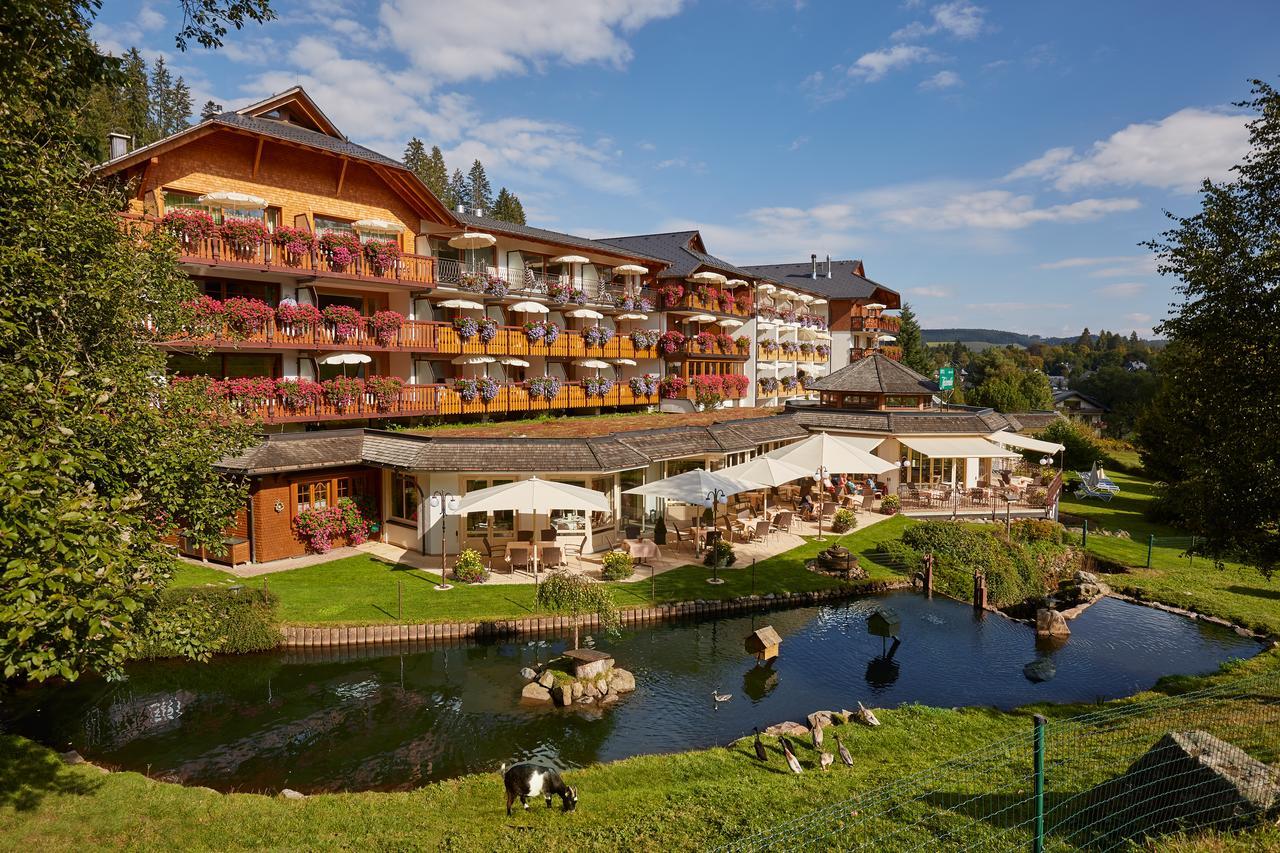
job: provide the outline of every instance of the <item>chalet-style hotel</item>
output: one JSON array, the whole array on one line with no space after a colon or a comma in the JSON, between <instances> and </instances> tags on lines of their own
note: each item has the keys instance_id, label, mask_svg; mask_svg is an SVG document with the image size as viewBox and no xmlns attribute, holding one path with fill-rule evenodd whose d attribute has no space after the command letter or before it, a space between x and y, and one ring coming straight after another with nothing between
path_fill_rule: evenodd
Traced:
<instances>
[{"instance_id":1,"label":"chalet-style hotel","mask_svg":"<svg viewBox=\"0 0 1280 853\"><path fill-rule=\"evenodd\" d=\"M997 501L992 488L1021 457L1018 431L1042 427L1052 412L1016 416L944 404L933 381L901 365L895 341L900 294L868 277L862 262L817 255L764 266L741 266L716 256L698 231L588 238L495 220L476 210L450 210L403 164L350 142L300 88L236 111L223 113L136 151L118 137L102 173L126 180L131 196L124 218L139 229L166 227L177 233L182 263L202 291L183 338L163 342L176 377L205 376L264 428L263 442L222 466L251 480L250 498L221 560L266 562L305 553L291 521L302 510L359 494L372 500L385 542L426 554L518 537L520 521L507 513L446 515L428 499L535 476L582 485L610 496L611 512L552 512L554 528L598 548L607 536L681 510L660 499L622 492L692 468L723 468L821 431L845 436L897 467L875 478L875 495L897 495L908 513L1054 515L1060 478ZM574 415L628 411L653 415L628 422L558 420L529 438L504 422L543 414Z\"/></svg>"}]
</instances>

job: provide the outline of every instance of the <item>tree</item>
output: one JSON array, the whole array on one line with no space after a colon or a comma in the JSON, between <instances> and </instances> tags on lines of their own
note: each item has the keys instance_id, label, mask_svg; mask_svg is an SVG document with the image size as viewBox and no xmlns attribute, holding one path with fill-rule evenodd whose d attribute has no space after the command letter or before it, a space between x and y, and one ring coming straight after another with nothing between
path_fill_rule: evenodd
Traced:
<instances>
[{"instance_id":1,"label":"tree","mask_svg":"<svg viewBox=\"0 0 1280 853\"><path fill-rule=\"evenodd\" d=\"M915 315L909 304L904 303L900 315L900 326L897 336L897 342L902 351L902 363L923 375L931 376L934 368L933 360L924 344L920 327Z\"/></svg>"},{"instance_id":2,"label":"tree","mask_svg":"<svg viewBox=\"0 0 1280 853\"><path fill-rule=\"evenodd\" d=\"M1196 550L1219 561L1233 559L1255 566L1270 577L1280 558L1280 467L1277 463L1275 431L1280 415L1280 232L1280 94L1266 82L1254 80L1251 99L1238 105L1257 113L1249 124L1250 148L1230 181L1202 183L1200 212L1186 218L1167 214L1176 225L1145 245L1156 254L1160 273L1176 277L1181 301L1157 330L1170 338L1169 350L1161 361L1161 383L1153 407L1157 415L1143 421L1139 428L1144 464L1164 482L1159 499L1163 510L1178 518L1200 538Z\"/></svg>"},{"instance_id":3,"label":"tree","mask_svg":"<svg viewBox=\"0 0 1280 853\"><path fill-rule=\"evenodd\" d=\"M202 121L207 120L220 114L224 111L223 106L210 99L206 101L200 112L200 117Z\"/></svg>"},{"instance_id":4,"label":"tree","mask_svg":"<svg viewBox=\"0 0 1280 853\"><path fill-rule=\"evenodd\" d=\"M574 634L573 648L579 648L579 616L586 613L593 613L598 616L601 628L607 631L616 631L620 625L616 607L606 586L591 581L586 578L563 571L552 571L538 587L536 597L537 606L551 611L571 614Z\"/></svg>"},{"instance_id":5,"label":"tree","mask_svg":"<svg viewBox=\"0 0 1280 853\"><path fill-rule=\"evenodd\" d=\"M149 121L147 138L139 144L148 144L186 128L193 106L189 89L181 77L173 79L162 56L156 59L152 69L148 93Z\"/></svg>"},{"instance_id":6,"label":"tree","mask_svg":"<svg viewBox=\"0 0 1280 853\"><path fill-rule=\"evenodd\" d=\"M486 211L491 211L493 207L492 191L483 164L477 159L473 163L467 177L468 192L466 202L470 208Z\"/></svg>"},{"instance_id":7,"label":"tree","mask_svg":"<svg viewBox=\"0 0 1280 853\"><path fill-rule=\"evenodd\" d=\"M420 176L429 189L439 198L446 199L448 192L449 174L441 151L439 146L433 146L426 161L423 172Z\"/></svg>"},{"instance_id":8,"label":"tree","mask_svg":"<svg viewBox=\"0 0 1280 853\"><path fill-rule=\"evenodd\" d=\"M522 225L526 224L523 208L519 198L513 193L511 193L503 186L496 197L492 214L493 218Z\"/></svg>"},{"instance_id":9,"label":"tree","mask_svg":"<svg viewBox=\"0 0 1280 853\"><path fill-rule=\"evenodd\" d=\"M411 138L406 147L403 158L403 164L420 178L424 178L424 174L427 158L425 146L421 139L416 137Z\"/></svg>"},{"instance_id":10,"label":"tree","mask_svg":"<svg viewBox=\"0 0 1280 853\"><path fill-rule=\"evenodd\" d=\"M448 203L451 209L461 205L467 205L470 197L469 185L466 178L460 170L455 169L449 183L447 193Z\"/></svg>"},{"instance_id":11,"label":"tree","mask_svg":"<svg viewBox=\"0 0 1280 853\"><path fill-rule=\"evenodd\" d=\"M206 394L198 383L164 384L165 355L141 329L173 329L194 286L178 265L173 240L126 232L115 215L125 197L113 184L90 178L77 141L78 114L93 87L121 68L119 62L99 55L88 36L94 4L72 0L13 0L0 6L0 84L5 92L5 109L0 111L0 186L4 186L5 216L0 217L0 405L0 594L0 666L6 679L76 678L83 670L115 671L128 655L147 619L147 610L172 573L174 561L163 541L181 524L195 542L221 548L222 532L244 502L245 486L218 475L213 464L253 442L252 427Z\"/></svg>"},{"instance_id":12,"label":"tree","mask_svg":"<svg viewBox=\"0 0 1280 853\"><path fill-rule=\"evenodd\" d=\"M277 18L270 6L272 0L179 0L183 15L183 24L175 39L176 46L182 51L186 50L190 41L194 39L201 46L207 48L218 48L222 46L222 38L227 34L229 25L240 31L247 22L263 23Z\"/></svg>"},{"instance_id":13,"label":"tree","mask_svg":"<svg viewBox=\"0 0 1280 853\"><path fill-rule=\"evenodd\" d=\"M1084 426L1065 418L1057 418L1044 429L1034 434L1038 439L1063 445L1062 458L1062 466L1068 470L1082 471L1091 468L1094 462L1104 458L1103 450L1095 439ZM1041 456L1037 451L1027 454L1033 458Z\"/></svg>"},{"instance_id":14,"label":"tree","mask_svg":"<svg viewBox=\"0 0 1280 853\"><path fill-rule=\"evenodd\" d=\"M1003 349L992 348L973 356L969 363L970 378L975 388L965 396L970 404L990 407L1001 412L1023 412L1052 409L1052 393L1046 376L1033 366L1027 353L1015 346Z\"/></svg>"}]
</instances>

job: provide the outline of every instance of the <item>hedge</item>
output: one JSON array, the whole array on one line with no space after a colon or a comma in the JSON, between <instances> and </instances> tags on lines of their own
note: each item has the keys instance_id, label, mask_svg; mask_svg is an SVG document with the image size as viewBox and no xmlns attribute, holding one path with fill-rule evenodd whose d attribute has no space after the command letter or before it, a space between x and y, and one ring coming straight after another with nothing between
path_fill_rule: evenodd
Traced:
<instances>
[{"instance_id":1,"label":"hedge","mask_svg":"<svg viewBox=\"0 0 1280 853\"><path fill-rule=\"evenodd\" d=\"M267 650L279 646L283 641L276 614L278 599L273 593L255 589L211 588L166 589L157 604L148 614L136 657L153 658L182 656L206 660L212 653L243 653Z\"/></svg>"}]
</instances>

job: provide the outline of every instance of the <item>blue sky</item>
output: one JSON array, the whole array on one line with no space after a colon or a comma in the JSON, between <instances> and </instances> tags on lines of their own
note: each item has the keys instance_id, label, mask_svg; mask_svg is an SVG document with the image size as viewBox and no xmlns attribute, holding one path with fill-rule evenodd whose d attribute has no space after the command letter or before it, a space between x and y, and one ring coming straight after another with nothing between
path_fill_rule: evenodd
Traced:
<instances>
[{"instance_id":1,"label":"blue sky","mask_svg":"<svg viewBox=\"0 0 1280 853\"><path fill-rule=\"evenodd\" d=\"M1245 149L1244 117L1229 104L1247 95L1249 77L1274 76L1280 12L1269 0L1223 4L1183 2L820 2L816 0L380 0L273 0L280 20L231 35L222 51L175 53L176 5L162 0L106 0L94 34L104 48L117 51L136 44L151 56L162 55L192 84L197 108L209 97L231 109L300 82L352 139L398 157L412 134L442 147L451 170L482 158L494 183L519 193L532 224L594 236L700 227L712 252L742 264L807 260L809 254L864 258L869 275L901 291L927 326L983 326L1054 335L1103 328L1149 333L1173 297L1140 243L1167 227L1162 212L1194 213L1199 179L1223 176Z\"/></svg>"}]
</instances>

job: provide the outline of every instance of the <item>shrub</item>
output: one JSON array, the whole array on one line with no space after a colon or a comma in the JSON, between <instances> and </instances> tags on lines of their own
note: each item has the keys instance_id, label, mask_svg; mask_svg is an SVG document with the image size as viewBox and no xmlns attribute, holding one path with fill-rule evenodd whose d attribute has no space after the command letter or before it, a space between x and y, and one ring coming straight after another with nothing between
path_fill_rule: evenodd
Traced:
<instances>
[{"instance_id":1,"label":"shrub","mask_svg":"<svg viewBox=\"0 0 1280 853\"><path fill-rule=\"evenodd\" d=\"M857 524L857 519L855 514L849 509L839 509L834 515L832 520L831 531L837 534L844 533L855 528Z\"/></svg>"},{"instance_id":2,"label":"shrub","mask_svg":"<svg viewBox=\"0 0 1280 853\"><path fill-rule=\"evenodd\" d=\"M881 506L881 513L888 515L892 515L898 512L900 508L900 498L896 495L888 495L883 498Z\"/></svg>"},{"instance_id":3,"label":"shrub","mask_svg":"<svg viewBox=\"0 0 1280 853\"><path fill-rule=\"evenodd\" d=\"M279 600L272 594L261 590L198 587L166 590L148 613L140 637L137 657L152 658L183 656L205 661L212 653L244 653L268 650L277 647L283 639L277 626L276 609Z\"/></svg>"},{"instance_id":4,"label":"shrub","mask_svg":"<svg viewBox=\"0 0 1280 853\"><path fill-rule=\"evenodd\" d=\"M602 578L609 581L622 580L631 577L634 571L631 557L628 553L621 551L611 551L604 554L602 560Z\"/></svg>"},{"instance_id":5,"label":"shrub","mask_svg":"<svg viewBox=\"0 0 1280 853\"><path fill-rule=\"evenodd\" d=\"M488 579L489 572L485 566L479 553L473 549L464 549L458 556L454 564L453 573L453 579L463 583L481 583Z\"/></svg>"},{"instance_id":6,"label":"shrub","mask_svg":"<svg viewBox=\"0 0 1280 853\"><path fill-rule=\"evenodd\" d=\"M720 539L711 549L707 551L703 561L705 566L711 567L717 565L723 568L731 566L736 562L736 554L731 544Z\"/></svg>"},{"instance_id":7,"label":"shrub","mask_svg":"<svg viewBox=\"0 0 1280 853\"><path fill-rule=\"evenodd\" d=\"M1010 526L1010 533L1013 540L1026 543L1043 542L1058 544L1068 544L1072 542L1073 537L1062 524L1050 519L1031 519L1014 520Z\"/></svg>"},{"instance_id":8,"label":"shrub","mask_svg":"<svg viewBox=\"0 0 1280 853\"><path fill-rule=\"evenodd\" d=\"M1083 426L1064 418L1058 418L1047 427L1035 435L1039 439L1064 445L1063 464L1066 469L1075 470L1088 470L1095 461L1103 458L1105 454L1095 437ZM1041 454L1035 453L1029 455L1038 460Z\"/></svg>"},{"instance_id":9,"label":"shrub","mask_svg":"<svg viewBox=\"0 0 1280 853\"><path fill-rule=\"evenodd\" d=\"M335 504L323 507L312 507L304 510L293 518L294 529L310 550L316 553L326 553L331 550L336 540L345 539L349 545L357 545L368 540L370 534L377 531L373 507L367 499L343 497L338 499Z\"/></svg>"}]
</instances>

